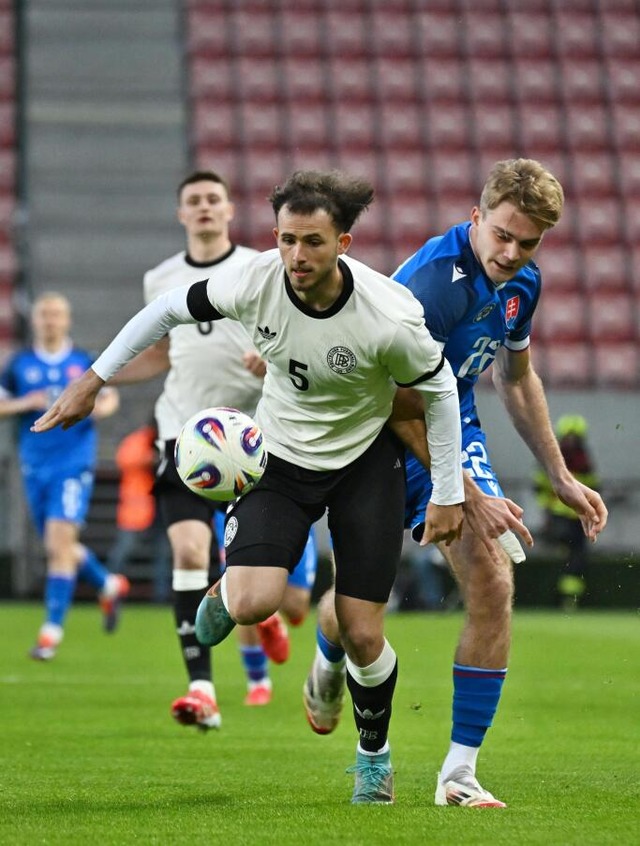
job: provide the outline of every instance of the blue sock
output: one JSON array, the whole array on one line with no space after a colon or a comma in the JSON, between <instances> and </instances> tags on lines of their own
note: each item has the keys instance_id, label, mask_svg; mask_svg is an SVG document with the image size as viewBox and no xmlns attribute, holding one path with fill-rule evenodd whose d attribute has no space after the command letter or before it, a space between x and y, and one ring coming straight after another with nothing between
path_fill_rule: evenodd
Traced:
<instances>
[{"instance_id":1,"label":"blue sock","mask_svg":"<svg viewBox=\"0 0 640 846\"><path fill-rule=\"evenodd\" d=\"M241 645L240 650L243 665L248 679L253 682L257 682L261 681L267 677L267 658L262 646L249 646Z\"/></svg>"},{"instance_id":2,"label":"blue sock","mask_svg":"<svg viewBox=\"0 0 640 846\"><path fill-rule=\"evenodd\" d=\"M464 746L477 747L481 745L487 730L491 725L498 705L507 669L485 669L466 666L454 663L453 672L454 695L453 700L453 725L451 740Z\"/></svg>"},{"instance_id":3,"label":"blue sock","mask_svg":"<svg viewBox=\"0 0 640 846\"><path fill-rule=\"evenodd\" d=\"M316 633L316 638L318 646L327 660L332 663L338 663L343 660L345 656L345 652L341 645L334 643L326 638L319 626L317 626Z\"/></svg>"},{"instance_id":4,"label":"blue sock","mask_svg":"<svg viewBox=\"0 0 640 846\"><path fill-rule=\"evenodd\" d=\"M94 587L100 592L103 588L107 579L109 572L99 560L93 551L85 547L85 557L78 569L77 574L78 578L88 583Z\"/></svg>"},{"instance_id":5,"label":"blue sock","mask_svg":"<svg viewBox=\"0 0 640 846\"><path fill-rule=\"evenodd\" d=\"M68 610L72 602L76 581L75 576L59 575L48 575L46 579L44 600L46 613L46 622L55 625L62 627Z\"/></svg>"}]
</instances>

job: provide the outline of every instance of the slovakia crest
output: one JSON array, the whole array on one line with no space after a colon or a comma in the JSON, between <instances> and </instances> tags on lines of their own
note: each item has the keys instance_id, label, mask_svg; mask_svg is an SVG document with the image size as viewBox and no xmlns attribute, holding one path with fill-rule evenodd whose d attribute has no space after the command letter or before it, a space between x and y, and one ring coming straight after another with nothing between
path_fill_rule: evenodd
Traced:
<instances>
[{"instance_id":1,"label":"slovakia crest","mask_svg":"<svg viewBox=\"0 0 640 846\"><path fill-rule=\"evenodd\" d=\"M519 312L520 304L520 298L518 294L516 296L509 298L506 303L505 310L505 318L507 329L512 329Z\"/></svg>"}]
</instances>

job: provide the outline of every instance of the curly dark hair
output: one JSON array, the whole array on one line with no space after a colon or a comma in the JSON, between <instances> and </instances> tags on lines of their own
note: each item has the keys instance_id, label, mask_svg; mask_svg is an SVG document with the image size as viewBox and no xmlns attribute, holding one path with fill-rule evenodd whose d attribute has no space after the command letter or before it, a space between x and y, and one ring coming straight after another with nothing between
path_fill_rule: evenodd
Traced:
<instances>
[{"instance_id":1,"label":"curly dark hair","mask_svg":"<svg viewBox=\"0 0 640 846\"><path fill-rule=\"evenodd\" d=\"M320 209L325 210L331 218L338 232L349 232L361 213L368 208L374 197L374 188L365 180L354 178L336 170L326 172L301 170L293 173L282 186L276 186L269 198L276 215L285 204L292 213L309 215Z\"/></svg>"}]
</instances>

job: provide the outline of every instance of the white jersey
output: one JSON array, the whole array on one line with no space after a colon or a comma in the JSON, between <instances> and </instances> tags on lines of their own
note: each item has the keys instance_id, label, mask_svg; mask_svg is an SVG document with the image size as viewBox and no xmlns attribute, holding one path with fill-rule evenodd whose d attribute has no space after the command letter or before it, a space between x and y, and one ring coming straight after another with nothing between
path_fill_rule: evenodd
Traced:
<instances>
[{"instance_id":1,"label":"white jersey","mask_svg":"<svg viewBox=\"0 0 640 846\"><path fill-rule=\"evenodd\" d=\"M269 452L291 463L313 470L335 470L350 464L370 446L391 414L396 385L411 385L423 394L434 487L431 501L442 506L464 501L461 460L461 435L456 380L438 345L426 329L422 306L406 288L353 259L344 256L340 260L344 284L342 293L329 309L319 312L308 308L292 290L278 250L262 253L242 268L230 273L212 275L208 282L166 293L133 317L93 365L94 371L106 381L139 351L177 324L226 316L242 323L261 356L269 363L256 415Z\"/></svg>"},{"instance_id":2,"label":"white jersey","mask_svg":"<svg viewBox=\"0 0 640 846\"><path fill-rule=\"evenodd\" d=\"M253 415L261 393L263 380L250 373L242 364L242 355L255 347L240 322L223 320L179 325L169 331L170 346L169 351L171 367L155 407L160 440L175 439L185 421L199 410L213 406L231 406ZM144 277L144 296L146 304L170 290L208 278L216 278L218 274L227 274L231 268L239 268L257 255L257 251L243 246L235 246L231 252L210 264L196 264L182 251L147 272Z\"/></svg>"}]
</instances>

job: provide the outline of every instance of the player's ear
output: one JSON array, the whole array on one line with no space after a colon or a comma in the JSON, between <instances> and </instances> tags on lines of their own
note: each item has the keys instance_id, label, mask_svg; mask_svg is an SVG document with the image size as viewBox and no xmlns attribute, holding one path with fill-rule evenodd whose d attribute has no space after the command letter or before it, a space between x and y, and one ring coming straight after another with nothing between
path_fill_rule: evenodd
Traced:
<instances>
[{"instance_id":1,"label":"player's ear","mask_svg":"<svg viewBox=\"0 0 640 846\"><path fill-rule=\"evenodd\" d=\"M235 214L235 204L231 202L227 202L227 210L226 221L230 221L234 218Z\"/></svg>"},{"instance_id":2,"label":"player's ear","mask_svg":"<svg viewBox=\"0 0 640 846\"><path fill-rule=\"evenodd\" d=\"M353 238L350 233L341 233L338 237L338 254L343 254L347 252L352 242Z\"/></svg>"},{"instance_id":3,"label":"player's ear","mask_svg":"<svg viewBox=\"0 0 640 846\"><path fill-rule=\"evenodd\" d=\"M272 228L274 229L272 231L277 243L278 239L279 232L278 228Z\"/></svg>"}]
</instances>

